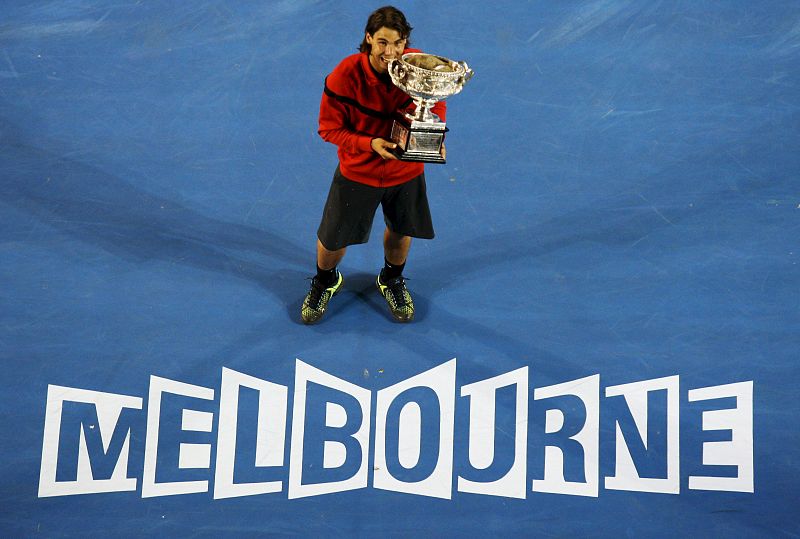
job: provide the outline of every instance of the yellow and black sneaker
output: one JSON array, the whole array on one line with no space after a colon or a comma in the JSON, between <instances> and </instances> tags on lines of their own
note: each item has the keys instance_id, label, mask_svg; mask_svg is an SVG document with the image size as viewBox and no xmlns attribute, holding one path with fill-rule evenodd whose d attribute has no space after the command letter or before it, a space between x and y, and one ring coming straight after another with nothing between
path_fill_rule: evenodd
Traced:
<instances>
[{"instance_id":1,"label":"yellow and black sneaker","mask_svg":"<svg viewBox=\"0 0 800 539\"><path fill-rule=\"evenodd\" d=\"M324 314L329 301L340 289L344 281L341 273L337 271L335 283L326 288L315 276L312 280L311 287L303 303L301 311L301 317L304 324L311 324L319 320Z\"/></svg>"},{"instance_id":2,"label":"yellow and black sneaker","mask_svg":"<svg viewBox=\"0 0 800 539\"><path fill-rule=\"evenodd\" d=\"M376 280L376 284L381 294L385 299L394 318L399 322L409 322L413 320L414 316L414 305L410 294L406 287L405 282L402 276L390 279L385 283L382 282L380 273Z\"/></svg>"}]
</instances>

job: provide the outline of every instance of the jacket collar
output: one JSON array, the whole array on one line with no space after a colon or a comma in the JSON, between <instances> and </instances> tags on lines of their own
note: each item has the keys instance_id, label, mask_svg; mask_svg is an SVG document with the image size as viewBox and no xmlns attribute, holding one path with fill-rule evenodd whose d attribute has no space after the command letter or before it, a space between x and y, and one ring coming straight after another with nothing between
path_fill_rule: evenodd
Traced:
<instances>
[{"instance_id":1,"label":"jacket collar","mask_svg":"<svg viewBox=\"0 0 800 539\"><path fill-rule=\"evenodd\" d=\"M366 80L369 85L373 86L381 84L382 80L380 79L378 74L372 66L370 62L368 53L364 52L365 53L361 53L361 60L362 69L365 74Z\"/></svg>"},{"instance_id":2,"label":"jacket collar","mask_svg":"<svg viewBox=\"0 0 800 539\"><path fill-rule=\"evenodd\" d=\"M381 78L372 66L369 60L369 54L365 52L361 54L361 65L366 77L367 83L372 86L380 84L385 84L387 81ZM417 49L411 48L406 48L403 52L403 54L411 52L421 52ZM389 83L391 86L391 82L389 79Z\"/></svg>"}]
</instances>

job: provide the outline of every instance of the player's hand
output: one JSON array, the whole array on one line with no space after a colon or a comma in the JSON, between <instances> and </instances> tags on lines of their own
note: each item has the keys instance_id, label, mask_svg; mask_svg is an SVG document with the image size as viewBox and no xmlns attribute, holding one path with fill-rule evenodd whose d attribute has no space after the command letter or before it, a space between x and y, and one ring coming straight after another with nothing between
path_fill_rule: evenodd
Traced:
<instances>
[{"instance_id":1,"label":"player's hand","mask_svg":"<svg viewBox=\"0 0 800 539\"><path fill-rule=\"evenodd\" d=\"M394 149L397 145L384 139L380 138L376 138L371 140L371 146L374 152L381 156L384 159L389 159L396 160L397 158L390 150Z\"/></svg>"}]
</instances>

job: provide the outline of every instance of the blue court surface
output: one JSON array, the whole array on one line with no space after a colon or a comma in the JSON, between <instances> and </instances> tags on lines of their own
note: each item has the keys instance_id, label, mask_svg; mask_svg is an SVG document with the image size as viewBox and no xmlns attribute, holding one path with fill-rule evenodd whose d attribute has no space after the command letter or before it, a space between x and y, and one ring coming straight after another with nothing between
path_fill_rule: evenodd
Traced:
<instances>
[{"instance_id":1,"label":"blue court surface","mask_svg":"<svg viewBox=\"0 0 800 539\"><path fill-rule=\"evenodd\" d=\"M468 63L476 75L448 104L447 164L426 166L436 239L414 241L405 273L418 310L413 324L394 323L373 282L383 262L380 213L368 244L351 248L341 265L346 284L319 325L303 326L298 313L314 270L316 229L336 162L336 149L315 133L324 78L342 58L355 52L373 3L324 1L220 2L3 1L0 18L0 355L3 371L0 420L0 534L4 537L677 537L798 537L800 370L800 5L795 1L634 1L404 2L415 47Z\"/></svg>"}]
</instances>

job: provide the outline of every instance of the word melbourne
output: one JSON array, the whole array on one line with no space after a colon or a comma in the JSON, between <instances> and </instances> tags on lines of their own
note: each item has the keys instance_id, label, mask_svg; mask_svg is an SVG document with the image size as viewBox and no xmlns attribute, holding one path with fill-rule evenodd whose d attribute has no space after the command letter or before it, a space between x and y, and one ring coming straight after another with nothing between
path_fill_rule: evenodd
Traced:
<instances>
[{"instance_id":1,"label":"word melbourne","mask_svg":"<svg viewBox=\"0 0 800 539\"><path fill-rule=\"evenodd\" d=\"M688 489L753 493L753 381L690 389L682 400L679 375L606 387L601 401L600 374L528 391L530 370L526 367L461 386L457 398L456 359L374 392L296 360L292 401L288 387L222 367L218 401L214 389L151 375L145 415L142 397L48 385L38 497L136 491L140 480L142 498L208 492L216 499L284 492L291 499L369 487L415 495L452 499L453 491L523 499L531 492L598 497L601 472L600 446L610 453L603 461L604 489L671 494L680 494L682 463Z\"/></svg>"}]
</instances>

